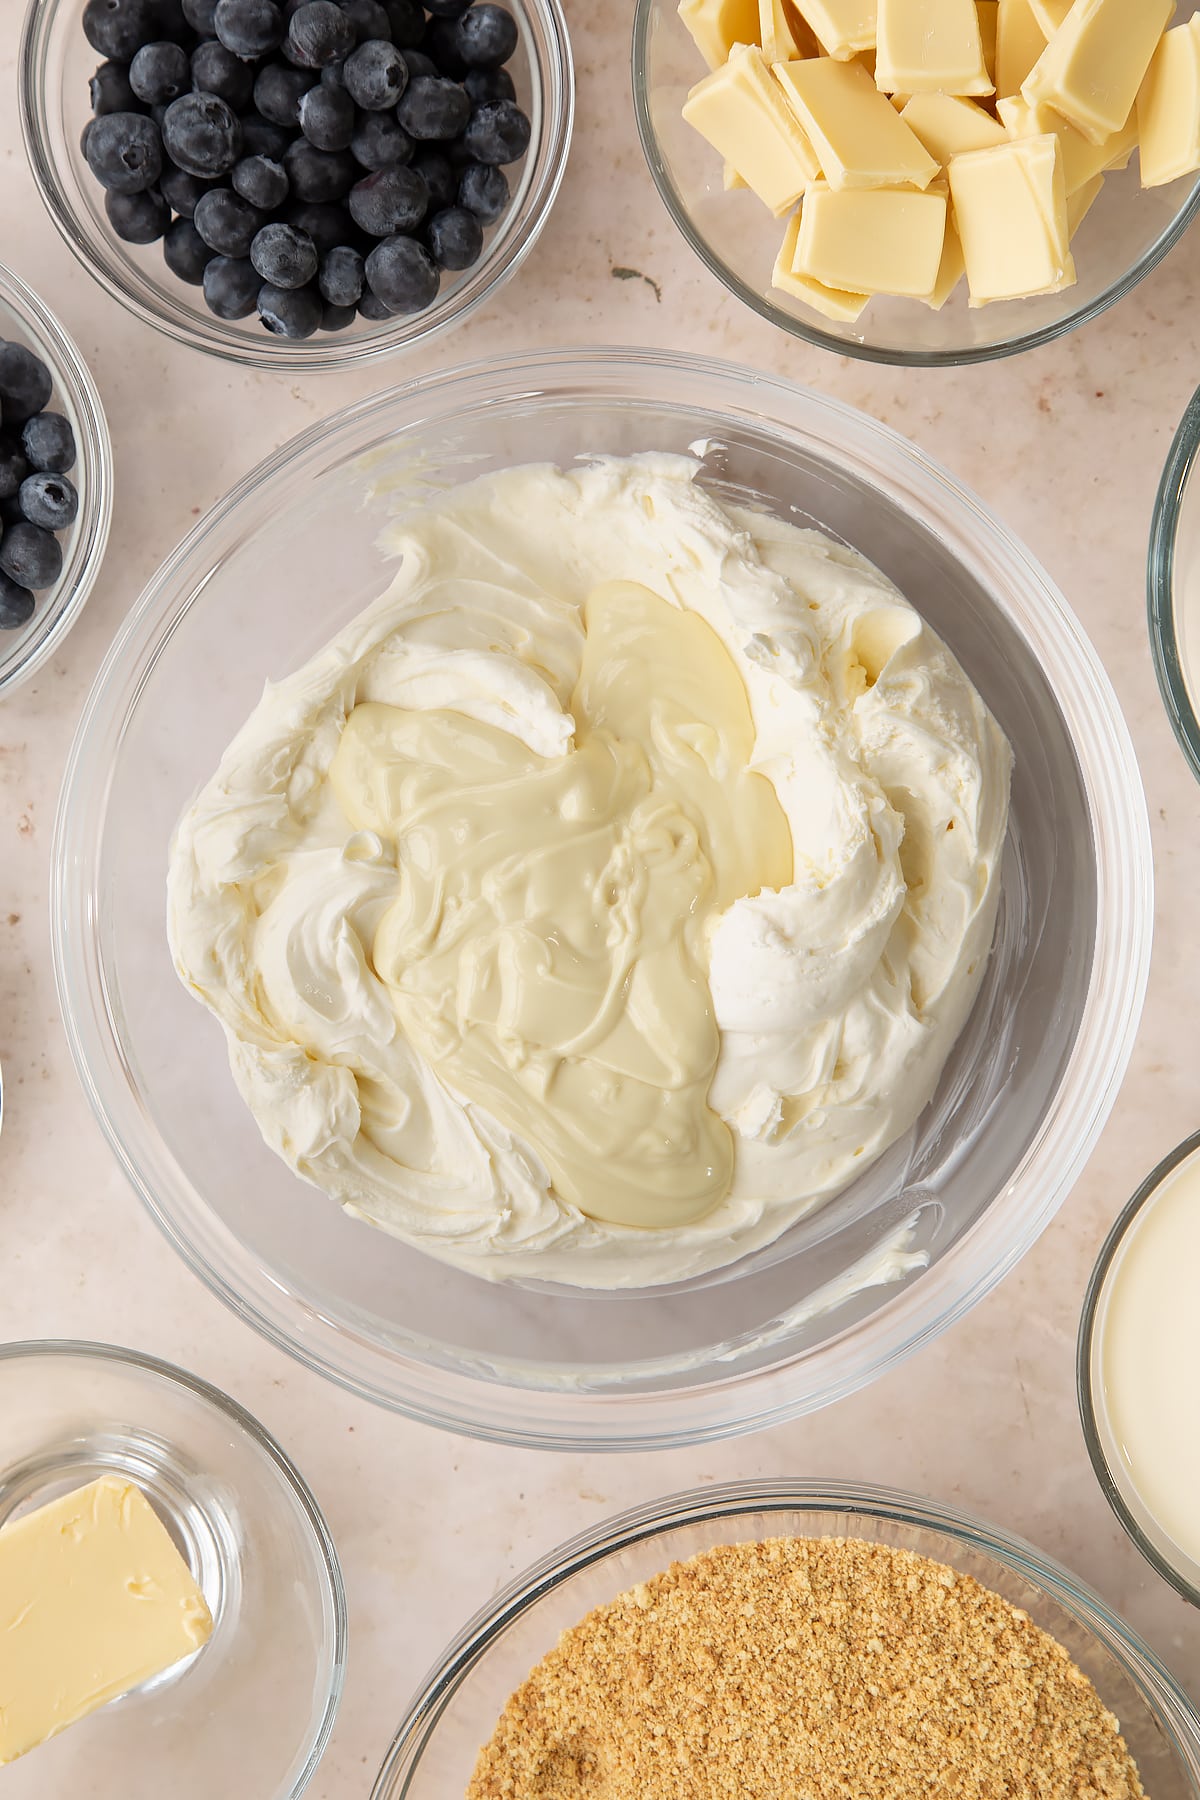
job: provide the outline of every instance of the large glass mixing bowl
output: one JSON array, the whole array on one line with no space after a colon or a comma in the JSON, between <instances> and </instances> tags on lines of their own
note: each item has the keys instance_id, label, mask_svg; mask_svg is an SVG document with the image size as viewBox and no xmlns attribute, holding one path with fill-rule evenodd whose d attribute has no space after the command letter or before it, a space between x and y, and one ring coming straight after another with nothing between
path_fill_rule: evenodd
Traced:
<instances>
[{"instance_id":1,"label":"large glass mixing bowl","mask_svg":"<svg viewBox=\"0 0 1200 1800\"><path fill-rule=\"evenodd\" d=\"M594 349L497 360L395 388L312 428L246 478L199 524L153 579L111 650L83 715L66 776L56 836L54 902L56 972L73 1055L96 1112L132 1182L189 1264L245 1319L347 1387L425 1421L520 1444L617 1449L698 1441L792 1417L855 1389L958 1319L1021 1258L1067 1195L1113 1102L1140 1014L1152 928L1148 823L1133 752L1112 691L1078 624L1048 579L973 496L891 430L827 398L740 368L662 352ZM174 821L259 698L265 678L293 670L383 589L391 575L377 541L395 503L501 466L594 453L691 449L714 492L832 532L880 564L953 647L1014 744L1016 765L995 948L978 1002L922 1119L860 1180L769 1248L716 1275L642 1292L607 1293L481 1282L351 1219L272 1156L232 1084L219 1027L176 981L165 936L164 878Z\"/></svg>"}]
</instances>

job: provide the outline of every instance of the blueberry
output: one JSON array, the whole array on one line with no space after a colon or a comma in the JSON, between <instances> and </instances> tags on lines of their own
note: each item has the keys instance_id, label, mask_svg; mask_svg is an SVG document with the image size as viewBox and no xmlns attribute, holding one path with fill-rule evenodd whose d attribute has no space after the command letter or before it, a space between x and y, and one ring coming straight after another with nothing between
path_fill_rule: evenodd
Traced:
<instances>
[{"instance_id":1,"label":"blueberry","mask_svg":"<svg viewBox=\"0 0 1200 1800\"><path fill-rule=\"evenodd\" d=\"M255 311L262 286L262 277L248 259L217 255L205 266L202 283L205 301L212 313L221 319L230 321L246 317Z\"/></svg>"},{"instance_id":2,"label":"blueberry","mask_svg":"<svg viewBox=\"0 0 1200 1800\"><path fill-rule=\"evenodd\" d=\"M500 217L509 201L509 183L502 169L496 166L472 161L465 166L460 175L458 191L458 204L474 213L484 225L490 224Z\"/></svg>"},{"instance_id":3,"label":"blueberry","mask_svg":"<svg viewBox=\"0 0 1200 1800\"><path fill-rule=\"evenodd\" d=\"M514 162L523 155L530 141L531 127L528 118L514 102L506 100L483 103L474 108L463 136L464 146L475 160L491 166Z\"/></svg>"},{"instance_id":4,"label":"blueberry","mask_svg":"<svg viewBox=\"0 0 1200 1800\"><path fill-rule=\"evenodd\" d=\"M14 435L7 433L0 437L0 500L9 499L16 495L23 481L30 471L18 438Z\"/></svg>"},{"instance_id":5,"label":"blueberry","mask_svg":"<svg viewBox=\"0 0 1200 1800\"><path fill-rule=\"evenodd\" d=\"M344 62L344 78L347 91L357 105L367 111L385 111L398 103L408 84L410 73L401 53L390 43L379 40L370 40L357 47Z\"/></svg>"},{"instance_id":6,"label":"blueberry","mask_svg":"<svg viewBox=\"0 0 1200 1800\"><path fill-rule=\"evenodd\" d=\"M255 74L253 66L215 38L199 44L191 57L191 79L193 88L198 92L214 94L226 101L234 112L241 114L250 106L254 85Z\"/></svg>"},{"instance_id":7,"label":"blueberry","mask_svg":"<svg viewBox=\"0 0 1200 1800\"><path fill-rule=\"evenodd\" d=\"M184 46L189 52L193 45L193 34L183 9L182 0L153 0L158 26L156 37L160 40L171 41Z\"/></svg>"},{"instance_id":8,"label":"blueberry","mask_svg":"<svg viewBox=\"0 0 1200 1800\"><path fill-rule=\"evenodd\" d=\"M358 303L357 309L358 315L375 323L393 317L392 309L367 287Z\"/></svg>"},{"instance_id":9,"label":"blueberry","mask_svg":"<svg viewBox=\"0 0 1200 1800\"><path fill-rule=\"evenodd\" d=\"M248 256L254 236L267 223L267 214L229 188L218 187L203 195L195 208L194 225L206 244L219 255L229 258L242 258Z\"/></svg>"},{"instance_id":10,"label":"blueberry","mask_svg":"<svg viewBox=\"0 0 1200 1800\"><path fill-rule=\"evenodd\" d=\"M137 193L157 183L163 165L163 145L159 130L154 121L141 114L120 112L103 115L95 121L87 139L86 161L97 181L109 192Z\"/></svg>"},{"instance_id":11,"label":"blueberry","mask_svg":"<svg viewBox=\"0 0 1200 1800\"><path fill-rule=\"evenodd\" d=\"M6 423L10 426L21 424L44 409L49 402L53 389L52 379L46 364L23 344L0 339L0 403Z\"/></svg>"},{"instance_id":12,"label":"blueberry","mask_svg":"<svg viewBox=\"0 0 1200 1800\"><path fill-rule=\"evenodd\" d=\"M439 286L439 274L436 266L424 247L411 237L397 233L382 240L368 255L365 266L367 280L373 292L392 312L404 314L422 310L435 299Z\"/></svg>"},{"instance_id":13,"label":"blueberry","mask_svg":"<svg viewBox=\"0 0 1200 1800\"><path fill-rule=\"evenodd\" d=\"M182 8L185 19L201 37L214 37L216 33L215 18L216 0L182 0Z\"/></svg>"},{"instance_id":14,"label":"blueberry","mask_svg":"<svg viewBox=\"0 0 1200 1800\"><path fill-rule=\"evenodd\" d=\"M50 531L62 531L73 523L78 513L78 495L74 485L66 475L39 471L27 477L20 487L18 499L22 513L28 523Z\"/></svg>"},{"instance_id":15,"label":"blueberry","mask_svg":"<svg viewBox=\"0 0 1200 1800\"><path fill-rule=\"evenodd\" d=\"M295 11L288 23L284 49L289 60L302 67L318 69L345 58L356 45L356 32L353 23L332 0L309 0Z\"/></svg>"},{"instance_id":16,"label":"blueberry","mask_svg":"<svg viewBox=\"0 0 1200 1800\"><path fill-rule=\"evenodd\" d=\"M156 11L152 0L87 0L82 19L83 31L89 43L103 56L118 62L129 63L138 49L160 37Z\"/></svg>"},{"instance_id":17,"label":"blueberry","mask_svg":"<svg viewBox=\"0 0 1200 1800\"><path fill-rule=\"evenodd\" d=\"M312 281L318 270L318 252L312 237L293 226L280 222L273 222L264 226L256 235L250 248L251 261L263 280L274 289L285 290L299 289Z\"/></svg>"},{"instance_id":18,"label":"blueberry","mask_svg":"<svg viewBox=\"0 0 1200 1800\"><path fill-rule=\"evenodd\" d=\"M284 165L294 197L302 201L327 202L342 199L359 176L358 166L348 151L321 151L301 137L290 145L284 156Z\"/></svg>"},{"instance_id":19,"label":"blueberry","mask_svg":"<svg viewBox=\"0 0 1200 1800\"><path fill-rule=\"evenodd\" d=\"M177 166L194 175L205 177L219 176L230 170L241 154L242 134L239 120L227 103L216 95L194 93L183 96L169 105L163 124L163 143L170 158Z\"/></svg>"},{"instance_id":20,"label":"blueberry","mask_svg":"<svg viewBox=\"0 0 1200 1800\"><path fill-rule=\"evenodd\" d=\"M305 138L318 149L330 152L349 148L354 132L356 119L356 109L350 94L343 89L317 84L302 97L300 105L300 125Z\"/></svg>"},{"instance_id":21,"label":"blueberry","mask_svg":"<svg viewBox=\"0 0 1200 1800\"><path fill-rule=\"evenodd\" d=\"M359 44L373 40L391 41L392 33L390 20L387 12L380 0L338 0L339 5L355 27L356 39Z\"/></svg>"},{"instance_id":22,"label":"blueberry","mask_svg":"<svg viewBox=\"0 0 1200 1800\"><path fill-rule=\"evenodd\" d=\"M394 166L366 176L351 188L348 199L349 212L354 221L363 231L380 238L410 230L421 222L428 208L429 190L422 176L412 167Z\"/></svg>"},{"instance_id":23,"label":"blueberry","mask_svg":"<svg viewBox=\"0 0 1200 1800\"><path fill-rule=\"evenodd\" d=\"M218 0L214 15L215 33L224 46L239 57L255 59L264 57L283 42L285 28L282 13L273 0Z\"/></svg>"},{"instance_id":24,"label":"blueberry","mask_svg":"<svg viewBox=\"0 0 1200 1800\"><path fill-rule=\"evenodd\" d=\"M443 269L457 271L467 269L479 259L483 245L483 229L480 221L474 213L460 206L451 206L434 213L428 221L427 230L428 247L436 263Z\"/></svg>"},{"instance_id":25,"label":"blueberry","mask_svg":"<svg viewBox=\"0 0 1200 1800\"><path fill-rule=\"evenodd\" d=\"M251 111L243 114L241 121L243 133L243 152L245 156L261 156L279 164L294 134L287 127L264 118L259 111Z\"/></svg>"},{"instance_id":26,"label":"blueberry","mask_svg":"<svg viewBox=\"0 0 1200 1800\"><path fill-rule=\"evenodd\" d=\"M323 86L345 92L344 72L344 62L335 62L325 66L319 73L319 82Z\"/></svg>"},{"instance_id":27,"label":"blueberry","mask_svg":"<svg viewBox=\"0 0 1200 1800\"><path fill-rule=\"evenodd\" d=\"M242 158L235 166L230 177L234 191L253 206L269 213L282 205L289 192L288 178L280 163L263 155L251 155Z\"/></svg>"},{"instance_id":28,"label":"blueberry","mask_svg":"<svg viewBox=\"0 0 1200 1800\"><path fill-rule=\"evenodd\" d=\"M163 239L164 258L170 270L180 279L193 285L200 285L205 267L215 254L200 236L191 220L179 217L168 227Z\"/></svg>"},{"instance_id":29,"label":"blueberry","mask_svg":"<svg viewBox=\"0 0 1200 1800\"><path fill-rule=\"evenodd\" d=\"M429 191L429 211L437 211L455 204L457 199L458 177L448 158L439 150L424 149L413 158L412 166L423 178Z\"/></svg>"},{"instance_id":30,"label":"blueberry","mask_svg":"<svg viewBox=\"0 0 1200 1800\"><path fill-rule=\"evenodd\" d=\"M139 110L139 101L130 84L129 71L125 65L110 60L99 64L90 80L89 87L92 110L96 116L118 112Z\"/></svg>"},{"instance_id":31,"label":"blueberry","mask_svg":"<svg viewBox=\"0 0 1200 1800\"><path fill-rule=\"evenodd\" d=\"M339 306L326 302L322 309L320 329L327 331L340 331L355 323L358 316L357 305Z\"/></svg>"},{"instance_id":32,"label":"blueberry","mask_svg":"<svg viewBox=\"0 0 1200 1800\"><path fill-rule=\"evenodd\" d=\"M440 75L460 81L465 77L467 67L458 50L456 32L456 22L447 18L433 18L428 21L421 48L436 62Z\"/></svg>"},{"instance_id":33,"label":"blueberry","mask_svg":"<svg viewBox=\"0 0 1200 1800\"><path fill-rule=\"evenodd\" d=\"M80 134L79 143L80 150L86 161L87 147L91 130L96 121L94 117L87 120Z\"/></svg>"},{"instance_id":34,"label":"blueberry","mask_svg":"<svg viewBox=\"0 0 1200 1800\"><path fill-rule=\"evenodd\" d=\"M156 187L136 194L105 193L105 212L116 235L125 242L142 245L157 241L164 233L171 221L171 208L161 192Z\"/></svg>"},{"instance_id":35,"label":"blueberry","mask_svg":"<svg viewBox=\"0 0 1200 1800\"><path fill-rule=\"evenodd\" d=\"M418 0L382 0L391 26L390 39L401 49L415 49L421 41L425 27L425 14Z\"/></svg>"},{"instance_id":36,"label":"blueberry","mask_svg":"<svg viewBox=\"0 0 1200 1800\"><path fill-rule=\"evenodd\" d=\"M204 180L178 168L168 160L164 165L159 184L160 191L172 210L187 219L192 218L196 206L201 196L215 185L212 181Z\"/></svg>"},{"instance_id":37,"label":"blueberry","mask_svg":"<svg viewBox=\"0 0 1200 1800\"><path fill-rule=\"evenodd\" d=\"M485 1L471 7L457 22L455 30L456 48L467 68L495 68L507 61L517 48L518 30L513 16L502 7Z\"/></svg>"},{"instance_id":38,"label":"blueberry","mask_svg":"<svg viewBox=\"0 0 1200 1800\"><path fill-rule=\"evenodd\" d=\"M0 572L0 630L20 629L32 617L36 604L33 592Z\"/></svg>"},{"instance_id":39,"label":"blueberry","mask_svg":"<svg viewBox=\"0 0 1200 1800\"><path fill-rule=\"evenodd\" d=\"M425 141L440 141L460 136L472 116L471 102L465 92L456 82L439 77L417 76L412 78L397 108L396 115L401 126L415 139Z\"/></svg>"},{"instance_id":40,"label":"blueberry","mask_svg":"<svg viewBox=\"0 0 1200 1800\"><path fill-rule=\"evenodd\" d=\"M318 277L318 287L323 298L329 305L354 308L361 296L364 284L364 259L358 251L347 245L338 245L327 251L321 259Z\"/></svg>"},{"instance_id":41,"label":"blueberry","mask_svg":"<svg viewBox=\"0 0 1200 1800\"><path fill-rule=\"evenodd\" d=\"M425 10L432 16L456 20L465 12L471 4L471 0L424 0Z\"/></svg>"},{"instance_id":42,"label":"blueberry","mask_svg":"<svg viewBox=\"0 0 1200 1800\"><path fill-rule=\"evenodd\" d=\"M413 141L390 113L366 113L360 118L350 145L352 153L359 164L369 172L400 163L406 163L412 159L414 147Z\"/></svg>"},{"instance_id":43,"label":"blueberry","mask_svg":"<svg viewBox=\"0 0 1200 1800\"><path fill-rule=\"evenodd\" d=\"M23 520L8 527L0 543L0 570L13 581L26 588L39 590L51 587L58 579L62 566L62 552L58 541L51 532Z\"/></svg>"},{"instance_id":44,"label":"blueberry","mask_svg":"<svg viewBox=\"0 0 1200 1800\"><path fill-rule=\"evenodd\" d=\"M344 243L356 230L342 205L328 203L291 202L285 210L285 221L311 238L319 253L323 255L337 245Z\"/></svg>"},{"instance_id":45,"label":"blueberry","mask_svg":"<svg viewBox=\"0 0 1200 1800\"><path fill-rule=\"evenodd\" d=\"M263 326L273 334L290 339L303 339L312 335L320 326L323 314L323 305L315 287L309 286L293 289L281 289L265 283L258 296L258 313Z\"/></svg>"},{"instance_id":46,"label":"blueberry","mask_svg":"<svg viewBox=\"0 0 1200 1800\"><path fill-rule=\"evenodd\" d=\"M186 51L178 44L163 41L145 45L138 50L129 67L129 83L139 100L151 105L168 103L189 90L192 84L191 65Z\"/></svg>"},{"instance_id":47,"label":"blueberry","mask_svg":"<svg viewBox=\"0 0 1200 1800\"><path fill-rule=\"evenodd\" d=\"M257 111L268 121L282 127L299 127L299 103L303 96L317 81L316 75L306 70L295 69L279 63L269 63L262 69L255 80L253 96ZM277 153L282 155L285 144Z\"/></svg>"},{"instance_id":48,"label":"blueberry","mask_svg":"<svg viewBox=\"0 0 1200 1800\"><path fill-rule=\"evenodd\" d=\"M500 67L490 68L476 68L469 68L463 84L473 104L480 104L488 101L504 99L514 100L516 96L515 86L508 70Z\"/></svg>"},{"instance_id":49,"label":"blueberry","mask_svg":"<svg viewBox=\"0 0 1200 1800\"><path fill-rule=\"evenodd\" d=\"M439 73L437 64L423 50L404 46L402 53L409 72L410 80L418 76L438 77Z\"/></svg>"}]
</instances>

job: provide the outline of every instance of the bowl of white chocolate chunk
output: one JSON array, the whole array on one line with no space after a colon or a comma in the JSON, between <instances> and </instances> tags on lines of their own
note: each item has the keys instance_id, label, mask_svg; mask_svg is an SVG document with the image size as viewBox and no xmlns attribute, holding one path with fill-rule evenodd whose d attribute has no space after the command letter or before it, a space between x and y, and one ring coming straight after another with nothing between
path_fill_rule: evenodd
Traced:
<instances>
[{"instance_id":1,"label":"bowl of white chocolate chunk","mask_svg":"<svg viewBox=\"0 0 1200 1800\"><path fill-rule=\"evenodd\" d=\"M1200 18L1187 0L938 0L666 0L638 0L633 29L633 86L642 144L657 187L676 224L713 273L755 310L795 336L869 360L924 365L996 358L1046 342L1094 317L1125 294L1168 252L1200 207Z\"/></svg>"},{"instance_id":2,"label":"bowl of white chocolate chunk","mask_svg":"<svg viewBox=\"0 0 1200 1800\"><path fill-rule=\"evenodd\" d=\"M701 1440L806 1412L870 1380L963 1313L1014 1265L1063 1201L1111 1106L1141 1009L1152 921L1146 813L1127 733L1103 671L1060 595L982 506L908 443L851 409L762 375L688 356L593 349L477 365L375 397L290 443L203 519L142 596L97 681L72 752L56 834L56 967L73 1053L97 1114L136 1188L179 1251L229 1305L319 1371L410 1416L503 1441L606 1449Z\"/></svg>"}]
</instances>

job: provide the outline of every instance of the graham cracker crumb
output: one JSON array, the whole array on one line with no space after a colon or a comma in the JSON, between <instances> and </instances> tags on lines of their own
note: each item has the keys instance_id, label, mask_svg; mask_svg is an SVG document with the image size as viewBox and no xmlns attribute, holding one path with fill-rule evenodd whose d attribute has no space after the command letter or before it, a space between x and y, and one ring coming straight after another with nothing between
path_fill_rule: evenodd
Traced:
<instances>
[{"instance_id":1,"label":"graham cracker crumb","mask_svg":"<svg viewBox=\"0 0 1200 1800\"><path fill-rule=\"evenodd\" d=\"M466 1800L838 1800L1146 1800L1116 1720L1063 1648L1019 1610L966 1575L910 1552L854 1540L787 1538L719 1547L672 1567L596 1610L566 1633L510 1699L493 1735L479 1755Z\"/></svg>"}]
</instances>

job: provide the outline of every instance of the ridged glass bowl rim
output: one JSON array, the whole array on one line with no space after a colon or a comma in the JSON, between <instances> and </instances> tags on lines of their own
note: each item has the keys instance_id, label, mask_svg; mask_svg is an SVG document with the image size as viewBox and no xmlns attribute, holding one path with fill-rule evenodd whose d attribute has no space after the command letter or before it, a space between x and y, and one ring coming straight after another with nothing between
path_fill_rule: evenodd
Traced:
<instances>
[{"instance_id":1,"label":"ridged glass bowl rim","mask_svg":"<svg viewBox=\"0 0 1200 1800\"><path fill-rule=\"evenodd\" d=\"M1189 403L1171 445L1156 496L1150 536L1147 571L1147 601L1150 642L1158 686L1174 732L1193 774L1200 780L1200 723L1183 674L1175 610L1177 540L1186 494L1200 450L1200 388Z\"/></svg>"},{"instance_id":2,"label":"ridged glass bowl rim","mask_svg":"<svg viewBox=\"0 0 1200 1800\"><path fill-rule=\"evenodd\" d=\"M399 1728L372 1791L371 1800L402 1800L445 1710L462 1683L515 1621L563 1582L617 1552L683 1526L702 1525L766 1513L842 1513L936 1533L994 1559L1050 1597L1104 1644L1133 1682L1149 1709L1187 1765L1196 1791L1200 1795L1200 1715L1148 1645L1085 1584L1025 1540L951 1506L881 1486L849 1482L783 1481L767 1478L693 1489L634 1507L572 1538L526 1570L475 1614L427 1676ZM793 1523L788 1535L803 1535Z\"/></svg>"},{"instance_id":3,"label":"ridged glass bowl rim","mask_svg":"<svg viewBox=\"0 0 1200 1800\"><path fill-rule=\"evenodd\" d=\"M1077 1341L1076 1387L1081 1421L1088 1452L1096 1477L1112 1511L1140 1553L1164 1580L1193 1605L1200 1608L1200 1589L1193 1585L1145 1534L1127 1502L1110 1465L1099 1429L1093 1371L1096 1328L1100 1304L1110 1269L1127 1236L1168 1175L1200 1148L1200 1131L1195 1132L1164 1157L1152 1171L1120 1212L1103 1244L1087 1287Z\"/></svg>"},{"instance_id":4,"label":"ridged glass bowl rim","mask_svg":"<svg viewBox=\"0 0 1200 1800\"><path fill-rule=\"evenodd\" d=\"M293 1783L287 1800L296 1800L307 1789L327 1748L340 1705L346 1672L348 1637L348 1608L340 1561L327 1522L306 1480L280 1444L250 1412L224 1391L182 1367L142 1351L94 1340L38 1339L0 1343L0 1363L32 1358L49 1360L79 1358L118 1365L150 1375L185 1390L228 1419L231 1432L250 1438L272 1463L293 1494L311 1530L323 1565L334 1624L329 1689L309 1754Z\"/></svg>"},{"instance_id":5,"label":"ridged glass bowl rim","mask_svg":"<svg viewBox=\"0 0 1200 1800\"><path fill-rule=\"evenodd\" d=\"M100 571L108 541L113 503L114 467L109 431L98 390L88 367L61 322L32 289L8 267L0 263L0 296L22 320L38 353L49 365L57 387L67 395L81 432L77 452L82 471L80 510L67 542L63 576L48 597L41 597L32 630L21 646L21 657L6 669L0 667L0 698L18 688L55 652L79 616Z\"/></svg>"},{"instance_id":6,"label":"ridged glass bowl rim","mask_svg":"<svg viewBox=\"0 0 1200 1800\"><path fill-rule=\"evenodd\" d=\"M711 1441L797 1417L855 1391L962 1317L1015 1266L1061 1206L1105 1121L1131 1053L1147 980L1153 911L1149 821L1130 737L1100 660L1050 579L977 498L909 441L853 407L760 372L683 353L598 346L499 357L413 380L356 404L303 432L248 475L197 524L151 580L112 645L87 701L67 763L53 847L52 936L57 988L72 1056L91 1105L129 1179L176 1249L220 1298L277 1344L350 1390L410 1417L484 1439L538 1448L627 1450ZM414 428L530 401L540 392L555 400L606 401L713 415L734 430L767 431L783 448L827 444L938 528L953 520L960 557L975 555L982 580L1004 587L1011 617L1051 678L1081 763L1097 854L1097 931L1094 964L1077 1041L1045 1117L1008 1189L935 1267L861 1325L806 1354L689 1387L600 1396L495 1384L377 1346L289 1292L241 1251L220 1254L200 1241L208 1223L149 1134L112 1021L96 932L98 898L93 891L111 768L127 718L178 620L180 601L207 565L206 539L234 515L260 508L272 481L349 453L375 415L401 407ZM387 1382L377 1364L387 1354Z\"/></svg>"},{"instance_id":7,"label":"ridged glass bowl rim","mask_svg":"<svg viewBox=\"0 0 1200 1800\"><path fill-rule=\"evenodd\" d=\"M428 312L400 318L380 332L324 334L294 344L263 332L261 345L237 334L214 316L169 312L143 291L136 277L92 250L88 229L79 222L55 166L45 67L49 39L58 11L78 6L78 0L29 0L23 27L18 67L21 122L27 153L43 203L71 252L103 289L139 319L181 344L245 367L283 373L316 373L358 366L426 344L465 321L517 272L536 242L552 208L566 168L574 118L574 69L568 29L560 0L510 0L517 10L538 19L538 36L548 53L538 61L544 88L542 135L531 148L542 170L523 197L520 213L497 248L488 246L476 276L461 283Z\"/></svg>"},{"instance_id":8,"label":"ridged glass bowl rim","mask_svg":"<svg viewBox=\"0 0 1200 1800\"><path fill-rule=\"evenodd\" d=\"M1067 316L992 344L948 349L896 349L837 336L772 304L717 254L695 224L665 165L652 119L648 75L649 34L652 14L664 0L636 0L632 34L632 88L639 135L646 162L661 198L678 230L708 269L734 295L764 319L793 336L834 353L869 362L905 367L948 367L997 360L1047 344L1093 320L1124 297L1164 259L1200 211L1200 179L1193 185L1173 220L1141 257L1103 292Z\"/></svg>"}]
</instances>

